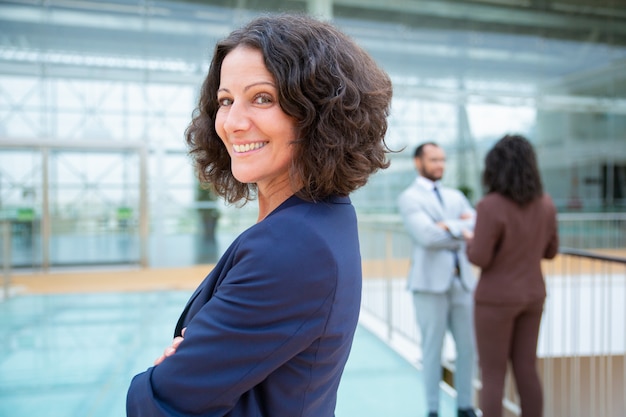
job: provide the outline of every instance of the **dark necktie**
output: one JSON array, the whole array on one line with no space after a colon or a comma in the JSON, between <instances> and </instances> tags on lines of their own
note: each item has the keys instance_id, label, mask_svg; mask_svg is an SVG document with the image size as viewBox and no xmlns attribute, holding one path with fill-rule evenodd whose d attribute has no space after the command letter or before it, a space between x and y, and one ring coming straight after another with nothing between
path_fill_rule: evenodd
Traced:
<instances>
[{"instance_id":1,"label":"dark necktie","mask_svg":"<svg viewBox=\"0 0 626 417\"><path fill-rule=\"evenodd\" d=\"M438 187L436 186L434 186L433 190L437 198L442 206L444 206L443 200L439 191Z\"/></svg>"}]
</instances>

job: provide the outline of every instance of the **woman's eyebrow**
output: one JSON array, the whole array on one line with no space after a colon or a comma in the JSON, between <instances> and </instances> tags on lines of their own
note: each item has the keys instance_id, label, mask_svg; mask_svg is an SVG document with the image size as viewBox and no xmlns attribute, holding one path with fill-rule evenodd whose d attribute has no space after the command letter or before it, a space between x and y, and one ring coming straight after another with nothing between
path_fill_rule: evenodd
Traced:
<instances>
[{"instance_id":1,"label":"woman's eyebrow","mask_svg":"<svg viewBox=\"0 0 626 417\"><path fill-rule=\"evenodd\" d=\"M259 85L267 85L276 88L275 84L273 82L267 81L259 81L261 82L256 82L251 84L244 87L244 91L250 90L249 89ZM231 91L227 88L224 87L218 88L217 92L229 92Z\"/></svg>"}]
</instances>

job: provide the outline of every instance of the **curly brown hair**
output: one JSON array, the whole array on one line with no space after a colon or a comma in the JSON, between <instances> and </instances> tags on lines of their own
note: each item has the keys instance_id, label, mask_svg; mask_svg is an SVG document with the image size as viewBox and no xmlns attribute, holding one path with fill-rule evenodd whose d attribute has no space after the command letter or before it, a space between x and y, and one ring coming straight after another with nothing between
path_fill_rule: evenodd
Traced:
<instances>
[{"instance_id":1,"label":"curly brown hair","mask_svg":"<svg viewBox=\"0 0 626 417\"><path fill-rule=\"evenodd\" d=\"M384 140L392 95L392 85L388 76L376 63L370 55L346 35L330 24L302 14L283 14L259 16L217 43L208 73L202 87L198 106L185 133L191 155L194 159L200 181L210 183L217 194L230 203L252 200L255 196L257 185L238 182L232 174L230 157L215 129L215 117L219 106L217 99L222 62L231 51L241 45L259 50L263 55L266 66L278 85L278 101L283 111L297 121L297 135L294 157L290 171L291 178L303 183L303 187L295 193L300 197L315 202L333 195L346 195L366 184L371 174L390 165L386 155L390 151Z\"/></svg>"},{"instance_id":2,"label":"curly brown hair","mask_svg":"<svg viewBox=\"0 0 626 417\"><path fill-rule=\"evenodd\" d=\"M522 135L505 135L492 147L485 157L485 166L482 179L487 193L494 192L499 193L509 198L521 206L525 205L543 195L543 186L533 145Z\"/></svg>"}]
</instances>

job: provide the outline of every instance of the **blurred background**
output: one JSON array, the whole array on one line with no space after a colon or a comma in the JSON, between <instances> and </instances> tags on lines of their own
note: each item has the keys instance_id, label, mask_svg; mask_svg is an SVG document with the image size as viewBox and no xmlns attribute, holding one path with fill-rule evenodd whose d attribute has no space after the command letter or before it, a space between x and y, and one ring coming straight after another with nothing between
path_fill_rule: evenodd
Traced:
<instances>
[{"instance_id":1,"label":"blurred background","mask_svg":"<svg viewBox=\"0 0 626 417\"><path fill-rule=\"evenodd\" d=\"M417 143L436 140L446 151L448 159L444 182L463 191L474 205L483 195L480 178L485 152L505 133L525 134L535 146L546 190L557 203L561 246L558 258L544 267L548 292L538 350L547 417L624 417L626 409L626 0L104 0L0 0L0 278L0 417L118 417L124 414L124 398L131 376L147 368L170 342L173 326L188 297L236 235L256 221L256 206L230 207L198 185L183 139L216 41L260 13L297 10L331 20L364 47L391 76L394 92L387 139L392 164L351 196L359 215L364 273L361 321L339 393L337 417L418 416L427 413L421 386L419 336L410 295L405 290L411 243L401 224L396 205L397 195L416 177L411 156ZM454 348L448 339L444 355L442 417L456 416L454 397ZM505 406L507 417L521 415L513 383L507 379Z\"/></svg>"},{"instance_id":2,"label":"blurred background","mask_svg":"<svg viewBox=\"0 0 626 417\"><path fill-rule=\"evenodd\" d=\"M254 221L253 206L241 210L226 206L198 186L182 139L216 40L258 13L297 10L331 19L366 48L389 73L395 88L387 142L395 151L390 168L375 175L368 185L354 194L353 200L363 220L388 220L397 217L396 196L415 176L410 154L420 141L435 140L446 149L449 161L444 182L465 191L473 203L481 197L480 173L485 152L504 133L523 133L535 144L546 189L554 197L560 213L624 213L626 203L626 2L621 0L405 0L386 2L375 0L217 0L213 1L83 0L20 0L0 2L0 240L5 268L24 270L107 265L182 266L212 262L239 231Z\"/></svg>"}]
</instances>

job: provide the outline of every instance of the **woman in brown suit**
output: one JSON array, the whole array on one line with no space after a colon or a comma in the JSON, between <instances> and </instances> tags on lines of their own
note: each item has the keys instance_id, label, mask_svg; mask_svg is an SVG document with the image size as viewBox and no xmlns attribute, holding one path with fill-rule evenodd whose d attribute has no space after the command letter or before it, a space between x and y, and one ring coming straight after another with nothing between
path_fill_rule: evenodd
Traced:
<instances>
[{"instance_id":1,"label":"woman in brown suit","mask_svg":"<svg viewBox=\"0 0 626 417\"><path fill-rule=\"evenodd\" d=\"M480 407L485 417L501 417L503 390L508 361L511 363L521 404L522 417L542 417L543 396L536 365L536 354L539 331L546 291L541 268L541 259L553 259L558 251L556 210L551 198L544 192L534 150L526 137L507 135L498 141L486 156L483 178L486 194L476 206L477 215L474 236L468 235L467 255L471 262L482 269L474 297L474 321L482 384L480 395Z\"/></svg>"}]
</instances>

